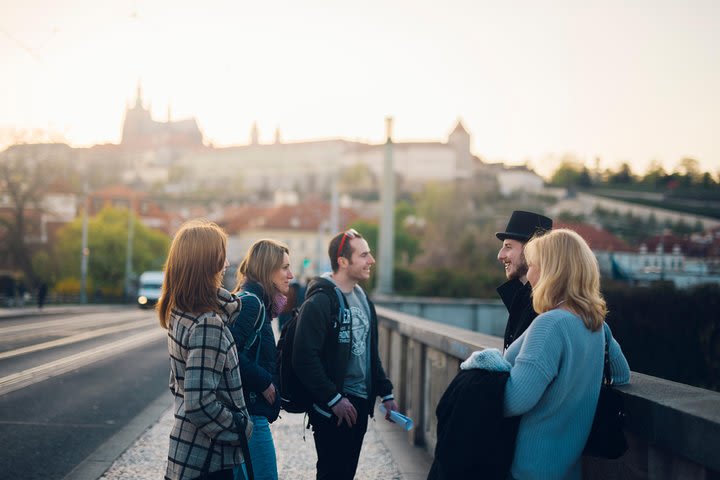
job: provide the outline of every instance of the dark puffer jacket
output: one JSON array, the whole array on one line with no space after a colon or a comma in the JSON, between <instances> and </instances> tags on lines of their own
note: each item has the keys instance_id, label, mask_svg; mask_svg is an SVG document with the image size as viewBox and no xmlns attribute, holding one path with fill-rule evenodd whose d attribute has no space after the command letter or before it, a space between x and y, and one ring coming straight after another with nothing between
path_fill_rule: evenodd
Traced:
<instances>
[{"instance_id":1,"label":"dark puffer jacket","mask_svg":"<svg viewBox=\"0 0 720 480\"><path fill-rule=\"evenodd\" d=\"M242 305L241 310L230 327L237 346L245 402L251 415L265 416L270 423L277 419L280 409L279 381L277 363L277 353L275 339L271 324L271 300L265 293L261 285L255 282L249 282L244 286L243 291L254 295L243 295L239 291L237 295L241 297ZM264 304L265 321L258 337L246 352L244 348L248 340L253 336L255 323L261 310L260 300ZM278 390L275 403L271 406L262 394L273 382Z\"/></svg>"},{"instance_id":2,"label":"dark puffer jacket","mask_svg":"<svg viewBox=\"0 0 720 480\"><path fill-rule=\"evenodd\" d=\"M436 409L437 423L437 441L434 461L427 480L447 480L476 478L506 480L513 459L515 443L520 417L503 418L504 391L510 371L496 371L497 364L503 361L498 351L486 351L476 353L463 364L463 368L452 381L444 393Z\"/></svg>"}]
</instances>

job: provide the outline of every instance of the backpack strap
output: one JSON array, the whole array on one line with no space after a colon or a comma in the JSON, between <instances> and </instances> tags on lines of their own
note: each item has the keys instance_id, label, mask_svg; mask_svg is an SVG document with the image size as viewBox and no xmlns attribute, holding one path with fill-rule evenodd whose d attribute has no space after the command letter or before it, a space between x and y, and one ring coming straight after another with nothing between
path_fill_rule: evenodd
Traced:
<instances>
[{"instance_id":1,"label":"backpack strap","mask_svg":"<svg viewBox=\"0 0 720 480\"><path fill-rule=\"evenodd\" d=\"M265 319L265 305L259 297L253 293L248 291L244 291L239 294L240 299L250 296L253 297L258 301L259 307L258 315L255 320L252 333L246 340L241 350L246 354L247 354L257 339L262 337L262 333L261 331L264 325ZM256 356L256 361L259 356L260 346L259 344Z\"/></svg>"},{"instance_id":2,"label":"backpack strap","mask_svg":"<svg viewBox=\"0 0 720 480\"><path fill-rule=\"evenodd\" d=\"M343 320L347 317L348 320L350 320L349 316L351 314L349 309L347 306L344 294L338 286L334 286L334 290L338 301L338 309L337 324L338 329L340 324L344 323Z\"/></svg>"}]
</instances>

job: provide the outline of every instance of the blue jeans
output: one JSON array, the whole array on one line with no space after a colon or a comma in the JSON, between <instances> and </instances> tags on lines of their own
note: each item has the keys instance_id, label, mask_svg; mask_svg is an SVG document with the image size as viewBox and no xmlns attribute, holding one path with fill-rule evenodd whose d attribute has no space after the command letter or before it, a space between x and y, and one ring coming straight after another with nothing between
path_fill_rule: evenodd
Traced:
<instances>
[{"instance_id":1,"label":"blue jeans","mask_svg":"<svg viewBox=\"0 0 720 480\"><path fill-rule=\"evenodd\" d=\"M253 431L248 443L254 476L256 480L278 480L277 464L274 444L269 425L268 418L261 416L251 415L253 426ZM245 480L246 478L243 467L235 467L235 480Z\"/></svg>"}]
</instances>

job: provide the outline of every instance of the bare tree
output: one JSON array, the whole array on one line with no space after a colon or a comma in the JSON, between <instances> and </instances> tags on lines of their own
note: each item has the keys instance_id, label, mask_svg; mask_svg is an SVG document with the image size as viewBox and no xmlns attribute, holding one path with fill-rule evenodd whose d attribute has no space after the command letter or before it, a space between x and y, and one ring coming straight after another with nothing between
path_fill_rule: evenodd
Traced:
<instances>
[{"instance_id":1,"label":"bare tree","mask_svg":"<svg viewBox=\"0 0 720 480\"><path fill-rule=\"evenodd\" d=\"M39 218L43 211L43 201L47 188L56 176L56 170L51 167L50 148L46 145L14 145L0 153L0 234L7 240L3 243L5 258L11 258L15 267L21 269L30 285L37 285L38 279L32 267L32 253L28 238L32 232L31 218Z\"/></svg>"}]
</instances>

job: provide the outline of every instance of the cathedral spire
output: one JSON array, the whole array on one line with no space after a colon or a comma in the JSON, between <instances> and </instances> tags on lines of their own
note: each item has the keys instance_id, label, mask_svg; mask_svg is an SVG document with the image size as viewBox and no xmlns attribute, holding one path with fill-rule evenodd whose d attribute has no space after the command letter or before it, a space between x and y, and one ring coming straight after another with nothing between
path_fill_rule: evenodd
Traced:
<instances>
[{"instance_id":1,"label":"cathedral spire","mask_svg":"<svg viewBox=\"0 0 720 480\"><path fill-rule=\"evenodd\" d=\"M258 127L257 122L253 122L252 128L251 131L251 144L256 146L259 142L259 131Z\"/></svg>"},{"instance_id":2,"label":"cathedral spire","mask_svg":"<svg viewBox=\"0 0 720 480\"><path fill-rule=\"evenodd\" d=\"M136 97L135 108L142 108L142 87L140 79L138 82L136 93Z\"/></svg>"},{"instance_id":3,"label":"cathedral spire","mask_svg":"<svg viewBox=\"0 0 720 480\"><path fill-rule=\"evenodd\" d=\"M278 125L275 130L274 142L275 144L279 144L282 143L281 136L280 128Z\"/></svg>"}]
</instances>

